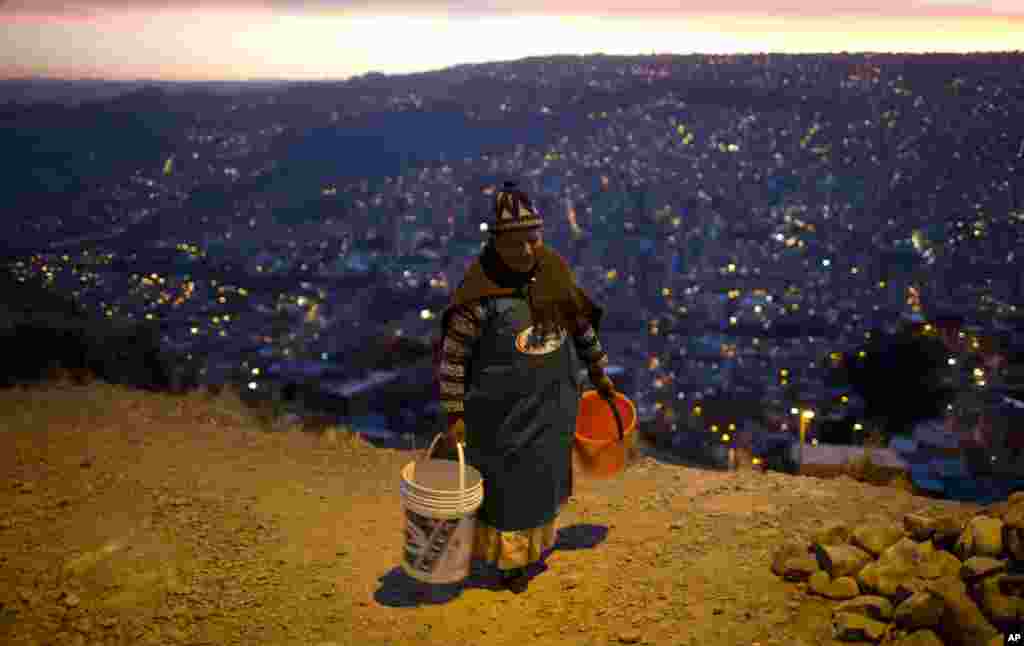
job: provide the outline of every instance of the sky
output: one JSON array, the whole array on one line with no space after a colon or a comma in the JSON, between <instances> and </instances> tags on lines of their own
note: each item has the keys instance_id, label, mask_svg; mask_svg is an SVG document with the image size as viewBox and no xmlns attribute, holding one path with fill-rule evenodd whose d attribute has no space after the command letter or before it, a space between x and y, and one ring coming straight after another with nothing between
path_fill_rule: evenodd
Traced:
<instances>
[{"instance_id":1,"label":"sky","mask_svg":"<svg viewBox=\"0 0 1024 646\"><path fill-rule=\"evenodd\" d=\"M33 77L123 80L340 80L373 71L388 74L409 74L465 64L559 54L606 55L865 52L958 53L1024 50L1024 0L461 0L205 0L0 0L0 79Z\"/></svg>"}]
</instances>

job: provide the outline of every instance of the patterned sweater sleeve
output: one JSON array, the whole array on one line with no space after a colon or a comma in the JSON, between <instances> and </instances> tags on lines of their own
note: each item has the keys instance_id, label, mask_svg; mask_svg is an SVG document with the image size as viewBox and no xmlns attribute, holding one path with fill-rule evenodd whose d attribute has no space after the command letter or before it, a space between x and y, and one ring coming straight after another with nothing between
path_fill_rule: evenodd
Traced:
<instances>
[{"instance_id":1,"label":"patterned sweater sleeve","mask_svg":"<svg viewBox=\"0 0 1024 646\"><path fill-rule=\"evenodd\" d=\"M607 354L603 349L595 331L589 321L581 317L577 322L577 328L573 336L575 347L579 357L587 367L589 373L606 368L609 362Z\"/></svg>"},{"instance_id":2,"label":"patterned sweater sleeve","mask_svg":"<svg viewBox=\"0 0 1024 646\"><path fill-rule=\"evenodd\" d=\"M439 369L440 407L443 412L448 414L449 420L462 416L464 412L464 398L466 390L466 370L472 347L481 334L481 322L483 318L482 307L479 302L459 307L453 310L449 319L447 329L443 331Z\"/></svg>"}]
</instances>

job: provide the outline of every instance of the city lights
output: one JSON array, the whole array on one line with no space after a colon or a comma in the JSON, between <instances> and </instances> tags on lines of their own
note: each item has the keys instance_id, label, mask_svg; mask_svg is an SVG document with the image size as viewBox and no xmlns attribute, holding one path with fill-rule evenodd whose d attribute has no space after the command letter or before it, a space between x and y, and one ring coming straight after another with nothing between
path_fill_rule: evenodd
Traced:
<instances>
[{"instance_id":1,"label":"city lights","mask_svg":"<svg viewBox=\"0 0 1024 646\"><path fill-rule=\"evenodd\" d=\"M974 188L956 176L906 192L923 159L912 143L923 133L944 123L931 103L915 102L903 79L880 86L885 115L855 108L849 119L815 113L730 115L718 121L669 91L604 113L590 107L597 134L442 160L445 165L407 164L397 176L342 184L331 176L303 188L295 199L308 202L309 224L274 225L291 196L268 189L235 201L224 214L200 213L203 224L138 251L138 258L97 251L38 253L19 262L20 271L76 290L99 318L143 318L180 346L205 355L253 352L345 369L344 347L401 324L411 342L437 330L440 311L489 231L487 205L504 175L517 176L533 200L560 210L545 233L596 302L607 303L608 348L623 349L624 386L642 418L676 398L682 427L718 433L724 443L759 426L710 401L738 396L772 409L771 431L799 423L801 436L865 414L865 401L846 383L826 385L825 376L841 378L843 366L872 373L865 349L873 328L884 341L910 316L927 335L937 334L934 313L963 305L1010 317L1017 285L980 264L991 278L957 291L941 283L979 260L1012 267L1024 213L1014 212L1013 168ZM224 149L203 148L198 186L208 185L211 172L227 186L253 166L267 172L280 162L258 156L253 138L283 133L284 126L265 123L246 133L225 122L190 138L190 147L222 140ZM943 333L948 348L943 379L965 391L998 387L1001 371L989 363L987 331ZM190 167L179 161L169 176L156 167L139 170L133 181L141 191L126 195L123 210L131 222L152 216L189 176ZM518 93L467 103L476 118L563 113L554 96L536 102ZM842 96L864 93L890 73L883 67L836 79ZM798 62L785 84L823 87L820 74ZM409 109L430 101L406 89L379 107ZM349 287L348 277L372 270L387 274L379 283ZM262 369L244 365L239 382L254 391ZM612 93L617 86L597 73L587 85ZM875 232L859 213L885 212ZM877 148L879 132L892 139L889 159ZM253 291L223 286L247 275ZM558 82L542 70L535 74L550 89ZM750 79L758 87L773 88L773 77ZM302 296L290 275L303 269ZM368 109L378 100L367 95L354 101ZM324 112L340 123L339 105ZM963 145L964 164L978 163ZM109 223L94 222L94 230L112 230ZM623 65L622 78L638 74ZM747 326L765 337L749 338Z\"/></svg>"}]
</instances>

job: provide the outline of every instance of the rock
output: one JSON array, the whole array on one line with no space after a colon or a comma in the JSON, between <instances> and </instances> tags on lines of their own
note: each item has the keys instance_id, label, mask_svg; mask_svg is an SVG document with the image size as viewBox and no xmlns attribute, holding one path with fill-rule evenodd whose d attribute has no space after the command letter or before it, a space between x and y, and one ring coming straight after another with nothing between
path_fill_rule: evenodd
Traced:
<instances>
[{"instance_id":1,"label":"rock","mask_svg":"<svg viewBox=\"0 0 1024 646\"><path fill-rule=\"evenodd\" d=\"M337 448L339 445L337 435L337 429L331 428L323 432L319 439L320 448Z\"/></svg>"},{"instance_id":2,"label":"rock","mask_svg":"<svg viewBox=\"0 0 1024 646\"><path fill-rule=\"evenodd\" d=\"M812 575L808 581L810 589L815 593L830 599L837 600L845 600L855 598L859 593L859 589L855 580L850 577L846 576L839 577L833 580L826 571L820 570Z\"/></svg>"},{"instance_id":3,"label":"rock","mask_svg":"<svg viewBox=\"0 0 1024 646\"><path fill-rule=\"evenodd\" d=\"M773 573L780 577L784 576L786 569L786 563L791 559L796 558L807 557L811 554L809 547L793 540L789 540L779 547L774 554L771 569Z\"/></svg>"},{"instance_id":4,"label":"rock","mask_svg":"<svg viewBox=\"0 0 1024 646\"><path fill-rule=\"evenodd\" d=\"M933 631L925 629L926 630L919 630L901 638L899 642L899 646L942 646L942 642L939 638Z\"/></svg>"},{"instance_id":5,"label":"rock","mask_svg":"<svg viewBox=\"0 0 1024 646\"><path fill-rule=\"evenodd\" d=\"M878 621L886 622L891 620L893 616L893 606L886 598L877 596L865 595L860 595L854 599L838 604L835 612L843 612L862 615Z\"/></svg>"},{"instance_id":6,"label":"rock","mask_svg":"<svg viewBox=\"0 0 1024 646\"><path fill-rule=\"evenodd\" d=\"M788 581L805 581L819 571L818 561L810 556L792 557L784 563L783 578Z\"/></svg>"},{"instance_id":7,"label":"rock","mask_svg":"<svg viewBox=\"0 0 1024 646\"><path fill-rule=\"evenodd\" d=\"M981 606L988 610L989 617L996 626L1008 626L1012 624L1019 624L1019 619L1024 617L1024 601L1020 597L1006 594L1002 592L1001 579L1003 575L988 576L976 587L978 600Z\"/></svg>"},{"instance_id":8,"label":"rock","mask_svg":"<svg viewBox=\"0 0 1024 646\"><path fill-rule=\"evenodd\" d=\"M975 555L997 557L1003 550L1002 529L1003 523L1000 519L981 516L977 516L968 523L955 545L956 554L961 558L969 558Z\"/></svg>"},{"instance_id":9,"label":"rock","mask_svg":"<svg viewBox=\"0 0 1024 646\"><path fill-rule=\"evenodd\" d=\"M1024 504L1024 492L1019 492L968 517L949 514L934 516L923 513L906 514L901 525L872 518L853 528L834 523L817 530L810 541L787 540L773 555L771 569L779 578L807 585L806 593L839 602L833 609L834 638L843 641L866 641L902 646L993 646L1002 642L1001 633L1024 620Z\"/></svg>"},{"instance_id":10,"label":"rock","mask_svg":"<svg viewBox=\"0 0 1024 646\"><path fill-rule=\"evenodd\" d=\"M924 580L913 575L912 569L901 563L884 563L876 561L868 564L856 574L856 579L861 589L887 598L898 604L922 589L924 585Z\"/></svg>"},{"instance_id":11,"label":"rock","mask_svg":"<svg viewBox=\"0 0 1024 646\"><path fill-rule=\"evenodd\" d=\"M857 528L852 534L851 543L869 553L876 558L886 549L900 540L903 536L903 528L887 523L878 523Z\"/></svg>"},{"instance_id":12,"label":"rock","mask_svg":"<svg viewBox=\"0 0 1024 646\"><path fill-rule=\"evenodd\" d=\"M1004 520L1005 515L1013 508L1011 504L1008 500L993 503L984 509L982 513L987 516Z\"/></svg>"},{"instance_id":13,"label":"rock","mask_svg":"<svg viewBox=\"0 0 1024 646\"><path fill-rule=\"evenodd\" d=\"M861 615L840 612L835 614L833 618L833 633L836 639L844 641L866 641L877 642L881 640L886 631L886 624Z\"/></svg>"},{"instance_id":14,"label":"rock","mask_svg":"<svg viewBox=\"0 0 1024 646\"><path fill-rule=\"evenodd\" d=\"M1013 527L1005 523L1003 530L1004 543L1009 554L1017 561L1024 561L1024 536L1021 529Z\"/></svg>"},{"instance_id":15,"label":"rock","mask_svg":"<svg viewBox=\"0 0 1024 646\"><path fill-rule=\"evenodd\" d=\"M934 521L926 516L915 514L907 514L904 518L904 529L914 541L924 541L929 539L934 531Z\"/></svg>"},{"instance_id":16,"label":"rock","mask_svg":"<svg viewBox=\"0 0 1024 646\"><path fill-rule=\"evenodd\" d=\"M815 533L812 540L815 543L823 545L841 545L847 543L850 537L850 531L848 527L841 523L828 523L822 529Z\"/></svg>"},{"instance_id":17,"label":"rock","mask_svg":"<svg viewBox=\"0 0 1024 646\"><path fill-rule=\"evenodd\" d=\"M948 577L929 583L927 591L941 598L945 605L945 611L940 619L937 632L950 646L967 646L986 643L999 632L990 622L983 612L974 602L968 594L965 584L956 577Z\"/></svg>"},{"instance_id":18,"label":"rock","mask_svg":"<svg viewBox=\"0 0 1024 646\"><path fill-rule=\"evenodd\" d=\"M902 562L917 566L924 564L935 555L935 550L930 542L923 542L919 543L908 538L903 538L889 547L880 555L879 560L886 563L897 563Z\"/></svg>"},{"instance_id":19,"label":"rock","mask_svg":"<svg viewBox=\"0 0 1024 646\"><path fill-rule=\"evenodd\" d=\"M1007 564L994 558L980 557L972 557L964 562L961 577L966 583L977 583L984 579L989 578L998 573L1005 572Z\"/></svg>"},{"instance_id":20,"label":"rock","mask_svg":"<svg viewBox=\"0 0 1024 646\"><path fill-rule=\"evenodd\" d=\"M635 644L641 642L642 636L638 631L623 631L618 636L619 643L628 644Z\"/></svg>"},{"instance_id":21,"label":"rock","mask_svg":"<svg viewBox=\"0 0 1024 646\"><path fill-rule=\"evenodd\" d=\"M919 575L925 579L937 579L949 575L955 574L961 570L961 562L953 555L945 551L937 551L930 560L922 565L918 571Z\"/></svg>"},{"instance_id":22,"label":"rock","mask_svg":"<svg viewBox=\"0 0 1024 646\"><path fill-rule=\"evenodd\" d=\"M850 575L858 571L871 560L871 555L852 545L828 545L816 544L815 549L818 563L834 578Z\"/></svg>"},{"instance_id":23,"label":"rock","mask_svg":"<svg viewBox=\"0 0 1024 646\"><path fill-rule=\"evenodd\" d=\"M1009 575L1009 574L999 578L1000 588L1003 594L1011 595L1020 597L1024 597L1024 575Z\"/></svg>"},{"instance_id":24,"label":"rock","mask_svg":"<svg viewBox=\"0 0 1024 646\"><path fill-rule=\"evenodd\" d=\"M897 606L893 615L893 621L901 628L914 631L938 625L945 608L938 597L924 592L913 594L898 606Z\"/></svg>"},{"instance_id":25,"label":"rock","mask_svg":"<svg viewBox=\"0 0 1024 646\"><path fill-rule=\"evenodd\" d=\"M962 521L950 515L937 517L933 523L934 531L932 538L933 543L938 547L945 549L952 546L959 537L964 525Z\"/></svg>"},{"instance_id":26,"label":"rock","mask_svg":"<svg viewBox=\"0 0 1024 646\"><path fill-rule=\"evenodd\" d=\"M1024 506L1018 504L1014 505L1010 500L1006 501L1012 506L1004 512L1002 519L1005 524L1010 527L1016 529L1024 528ZM1018 492L1013 495L1017 496L1022 492ZM1018 497L1018 500L1022 499Z\"/></svg>"}]
</instances>

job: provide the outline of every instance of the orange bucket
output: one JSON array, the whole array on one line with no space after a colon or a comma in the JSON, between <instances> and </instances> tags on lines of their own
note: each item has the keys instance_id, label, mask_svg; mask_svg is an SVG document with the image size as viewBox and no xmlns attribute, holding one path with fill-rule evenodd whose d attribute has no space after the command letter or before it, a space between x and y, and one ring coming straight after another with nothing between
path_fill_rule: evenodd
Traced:
<instances>
[{"instance_id":1,"label":"orange bucket","mask_svg":"<svg viewBox=\"0 0 1024 646\"><path fill-rule=\"evenodd\" d=\"M614 402L602 398L596 390L587 390L582 393L576 424L574 451L578 465L587 476L597 478L613 477L624 469L626 463L627 449L632 445L637 418L635 406L624 394L616 392Z\"/></svg>"}]
</instances>

